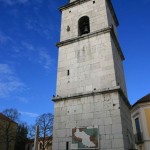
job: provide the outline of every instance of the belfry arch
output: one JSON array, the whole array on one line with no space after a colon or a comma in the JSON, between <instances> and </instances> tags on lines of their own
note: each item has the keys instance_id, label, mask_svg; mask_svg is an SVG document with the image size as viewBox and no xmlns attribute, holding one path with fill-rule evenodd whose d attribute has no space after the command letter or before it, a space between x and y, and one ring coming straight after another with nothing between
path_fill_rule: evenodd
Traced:
<instances>
[{"instance_id":1,"label":"belfry arch","mask_svg":"<svg viewBox=\"0 0 150 150\"><path fill-rule=\"evenodd\" d=\"M78 22L78 35L81 36L85 34L91 33L90 32L90 20L88 16L84 16L80 18Z\"/></svg>"}]
</instances>

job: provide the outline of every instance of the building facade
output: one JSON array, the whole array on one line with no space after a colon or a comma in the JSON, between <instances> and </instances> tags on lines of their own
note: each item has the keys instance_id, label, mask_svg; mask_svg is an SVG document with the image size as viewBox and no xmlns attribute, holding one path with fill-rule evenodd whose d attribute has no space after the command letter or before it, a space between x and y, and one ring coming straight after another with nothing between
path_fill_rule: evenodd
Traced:
<instances>
[{"instance_id":1,"label":"building facade","mask_svg":"<svg viewBox=\"0 0 150 150\"><path fill-rule=\"evenodd\" d=\"M44 150L52 150L52 136L48 137L47 136L44 140L45 140ZM28 140L27 144L26 142L25 150L34 150L34 139L30 139L31 140ZM43 138L39 138L38 141L38 149L36 150L43 150L43 142Z\"/></svg>"},{"instance_id":2,"label":"building facade","mask_svg":"<svg viewBox=\"0 0 150 150\"><path fill-rule=\"evenodd\" d=\"M62 11L61 34L60 41L57 45L59 48L58 69L57 76L57 84L56 97L52 98L55 103L53 138L52 150L59 150L82 149L113 150L128 150L134 148L134 138L132 128L130 109L131 107L128 101L122 61L124 60L124 56L119 44L117 33L117 26L119 25L111 0L72 0L67 4L59 9Z\"/></svg>"},{"instance_id":3,"label":"building facade","mask_svg":"<svg viewBox=\"0 0 150 150\"><path fill-rule=\"evenodd\" d=\"M139 100L133 105L132 109L131 113L132 111L132 120L135 137L136 147L139 150L149 150L150 148L150 94L149 94Z\"/></svg>"},{"instance_id":4,"label":"building facade","mask_svg":"<svg viewBox=\"0 0 150 150\"><path fill-rule=\"evenodd\" d=\"M18 124L10 119L4 115L5 114L0 113L0 150L5 150L7 149L11 150L15 150L15 147L16 137Z\"/></svg>"}]
</instances>

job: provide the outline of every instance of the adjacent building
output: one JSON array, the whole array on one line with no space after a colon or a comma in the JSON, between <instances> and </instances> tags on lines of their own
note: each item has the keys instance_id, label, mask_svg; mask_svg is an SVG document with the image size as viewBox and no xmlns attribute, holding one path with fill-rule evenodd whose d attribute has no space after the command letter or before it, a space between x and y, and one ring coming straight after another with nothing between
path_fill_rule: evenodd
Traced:
<instances>
[{"instance_id":1,"label":"adjacent building","mask_svg":"<svg viewBox=\"0 0 150 150\"><path fill-rule=\"evenodd\" d=\"M117 27L119 26L119 22L115 13L111 0L70 0L70 2L64 6L60 7L60 11L62 12L61 33L60 42L56 44L59 48L56 97L53 98L55 105L52 149L55 150L85 149L106 150L128 150L134 148L134 138L132 128L131 114L130 111L131 107L128 99L124 75L124 71L122 62L125 59L118 40Z\"/></svg>"},{"instance_id":2,"label":"adjacent building","mask_svg":"<svg viewBox=\"0 0 150 150\"><path fill-rule=\"evenodd\" d=\"M134 132L135 136L136 146L138 150L150 150L150 94L149 94L145 96L139 100L133 105L132 109L131 113L132 111L132 120Z\"/></svg>"},{"instance_id":3,"label":"adjacent building","mask_svg":"<svg viewBox=\"0 0 150 150\"><path fill-rule=\"evenodd\" d=\"M13 121L4 115L5 114L0 113L0 150L4 150L8 149L9 150L14 150L15 148L16 137L17 131L17 127L18 127L17 123Z\"/></svg>"},{"instance_id":4,"label":"adjacent building","mask_svg":"<svg viewBox=\"0 0 150 150\"><path fill-rule=\"evenodd\" d=\"M48 137L47 136L44 140L45 140L44 150L52 150L52 136ZM34 150L34 139L32 139L28 140L28 142L26 144L25 150ZM38 150L43 150L43 142L43 138L39 138L38 141Z\"/></svg>"}]
</instances>

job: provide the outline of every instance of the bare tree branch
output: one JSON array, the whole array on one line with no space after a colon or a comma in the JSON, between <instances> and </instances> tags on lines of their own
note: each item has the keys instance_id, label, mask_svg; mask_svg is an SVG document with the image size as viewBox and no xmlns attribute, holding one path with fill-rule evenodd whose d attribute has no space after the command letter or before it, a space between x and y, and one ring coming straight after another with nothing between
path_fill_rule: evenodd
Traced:
<instances>
[{"instance_id":1,"label":"bare tree branch","mask_svg":"<svg viewBox=\"0 0 150 150\"><path fill-rule=\"evenodd\" d=\"M47 145L48 136L49 138L52 134L53 124L53 118L54 118L52 114L48 113L44 114L41 115L41 117L40 115L36 121L36 125L40 126L39 127L39 135L42 140L42 150L46 150L45 149Z\"/></svg>"},{"instance_id":2,"label":"bare tree branch","mask_svg":"<svg viewBox=\"0 0 150 150\"><path fill-rule=\"evenodd\" d=\"M19 118L19 114L17 110L15 109L7 109L2 112L5 116L4 115L2 120L1 118L0 125L0 140L2 144L6 145L6 150L9 150L10 145L13 143L15 143L16 139L17 128L17 124L14 122L17 121Z\"/></svg>"}]
</instances>

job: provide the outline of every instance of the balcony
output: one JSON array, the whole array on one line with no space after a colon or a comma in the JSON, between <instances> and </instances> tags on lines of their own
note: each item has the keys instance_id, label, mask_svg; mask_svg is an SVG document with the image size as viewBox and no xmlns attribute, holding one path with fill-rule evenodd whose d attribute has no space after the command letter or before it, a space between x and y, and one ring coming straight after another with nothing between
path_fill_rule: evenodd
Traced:
<instances>
[{"instance_id":1,"label":"balcony","mask_svg":"<svg viewBox=\"0 0 150 150\"><path fill-rule=\"evenodd\" d=\"M135 142L137 145L140 144L144 143L143 136L144 135L140 132L139 132L135 134Z\"/></svg>"}]
</instances>

